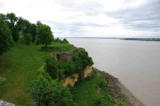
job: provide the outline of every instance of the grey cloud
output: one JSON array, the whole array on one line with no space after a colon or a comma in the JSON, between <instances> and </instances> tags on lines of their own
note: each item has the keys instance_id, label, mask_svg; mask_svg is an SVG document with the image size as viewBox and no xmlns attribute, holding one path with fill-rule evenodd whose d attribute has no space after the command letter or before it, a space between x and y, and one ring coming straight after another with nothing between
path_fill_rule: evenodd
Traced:
<instances>
[{"instance_id":1,"label":"grey cloud","mask_svg":"<svg viewBox=\"0 0 160 106\"><path fill-rule=\"evenodd\" d=\"M62 31L58 33L64 33L64 35L67 31L68 32L72 35L79 36L81 36L85 34L87 35L85 29L85 27L108 27L108 25L103 24L105 25L90 23L81 23L77 22L69 23L69 24L58 22L52 21L48 21L46 22L52 25L50 26L55 26L53 28L55 28L55 27L59 30Z\"/></svg>"},{"instance_id":2,"label":"grey cloud","mask_svg":"<svg viewBox=\"0 0 160 106\"><path fill-rule=\"evenodd\" d=\"M79 11L84 13L84 14L89 16L96 15L100 14L101 10L102 8L103 10L103 6L97 2L87 2L79 4L80 3L75 3L74 0L66 0L68 1L60 0L56 0L56 1L58 4L63 6L69 9L74 12L78 12Z\"/></svg>"},{"instance_id":3,"label":"grey cloud","mask_svg":"<svg viewBox=\"0 0 160 106\"><path fill-rule=\"evenodd\" d=\"M160 0L150 0L148 3L143 6L138 8L133 8L119 11L107 13L105 14L114 18L116 18L122 21L122 23L130 28L138 30L152 30L154 31L159 29L160 31L160 13L159 15L160 7Z\"/></svg>"}]
</instances>

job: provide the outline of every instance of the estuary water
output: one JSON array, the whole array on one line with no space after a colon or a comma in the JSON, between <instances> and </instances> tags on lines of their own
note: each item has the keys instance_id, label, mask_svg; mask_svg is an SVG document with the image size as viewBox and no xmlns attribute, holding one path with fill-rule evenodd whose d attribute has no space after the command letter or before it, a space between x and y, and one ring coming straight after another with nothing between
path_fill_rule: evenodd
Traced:
<instances>
[{"instance_id":1,"label":"estuary water","mask_svg":"<svg viewBox=\"0 0 160 106\"><path fill-rule=\"evenodd\" d=\"M95 67L101 70L109 73L118 78L133 94L136 97L146 106L160 106L160 42L148 41L134 41L128 40L108 39L88 38L67 38L68 41L78 47L81 47L86 49L86 50L93 59L94 63L94 67Z\"/></svg>"}]
</instances>

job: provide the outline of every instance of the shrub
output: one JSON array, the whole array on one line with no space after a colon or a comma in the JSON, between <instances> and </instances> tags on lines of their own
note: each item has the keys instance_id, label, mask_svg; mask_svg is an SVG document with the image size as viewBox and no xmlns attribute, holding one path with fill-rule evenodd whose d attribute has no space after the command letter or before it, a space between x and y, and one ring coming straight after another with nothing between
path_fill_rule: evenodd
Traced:
<instances>
[{"instance_id":1,"label":"shrub","mask_svg":"<svg viewBox=\"0 0 160 106\"><path fill-rule=\"evenodd\" d=\"M99 85L100 88L104 88L105 86L105 81L103 80L101 80L98 85Z\"/></svg>"},{"instance_id":2,"label":"shrub","mask_svg":"<svg viewBox=\"0 0 160 106\"><path fill-rule=\"evenodd\" d=\"M0 55L6 51L12 43L12 39L11 32L9 28L4 21L5 20L0 19Z\"/></svg>"},{"instance_id":3,"label":"shrub","mask_svg":"<svg viewBox=\"0 0 160 106\"><path fill-rule=\"evenodd\" d=\"M73 106L76 104L73 101L72 96L69 90L61 85L60 83L55 80L47 80L49 79L42 76L41 77L34 81L31 87L31 92L33 99L35 102L37 106Z\"/></svg>"},{"instance_id":4,"label":"shrub","mask_svg":"<svg viewBox=\"0 0 160 106\"><path fill-rule=\"evenodd\" d=\"M86 66L94 64L93 63L93 61L91 57L89 57L87 52L83 51L82 51L80 52L79 53L79 54L75 56L74 57L73 61L76 63L76 67L77 67L79 71L85 68Z\"/></svg>"},{"instance_id":5,"label":"shrub","mask_svg":"<svg viewBox=\"0 0 160 106\"><path fill-rule=\"evenodd\" d=\"M46 60L46 70L52 78L53 79L57 79L58 77L58 63L55 58L49 58L47 59Z\"/></svg>"},{"instance_id":6,"label":"shrub","mask_svg":"<svg viewBox=\"0 0 160 106\"><path fill-rule=\"evenodd\" d=\"M69 43L65 37L63 40L63 43Z\"/></svg>"}]
</instances>

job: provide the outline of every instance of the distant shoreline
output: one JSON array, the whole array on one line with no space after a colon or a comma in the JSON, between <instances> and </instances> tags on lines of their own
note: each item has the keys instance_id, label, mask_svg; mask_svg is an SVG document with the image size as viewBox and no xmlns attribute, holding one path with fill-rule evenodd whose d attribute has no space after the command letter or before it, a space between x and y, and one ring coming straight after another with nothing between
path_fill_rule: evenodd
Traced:
<instances>
[{"instance_id":1,"label":"distant shoreline","mask_svg":"<svg viewBox=\"0 0 160 106\"><path fill-rule=\"evenodd\" d=\"M123 37L125 38L119 37L60 37L63 38L78 38L91 39L113 39L126 40L131 40L144 41L160 41L160 38L129 38L125 37L127 38Z\"/></svg>"}]
</instances>

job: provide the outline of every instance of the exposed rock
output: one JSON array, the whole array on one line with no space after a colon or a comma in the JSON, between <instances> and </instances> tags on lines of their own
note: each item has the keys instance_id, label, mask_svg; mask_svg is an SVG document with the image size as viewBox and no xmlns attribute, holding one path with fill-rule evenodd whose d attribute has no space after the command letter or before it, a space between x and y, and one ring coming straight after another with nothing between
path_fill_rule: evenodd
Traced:
<instances>
[{"instance_id":1,"label":"exposed rock","mask_svg":"<svg viewBox=\"0 0 160 106\"><path fill-rule=\"evenodd\" d=\"M93 71L93 70L92 66L85 66L87 67L83 70L85 71L81 71L83 72L82 75L82 79L86 78L92 75Z\"/></svg>"},{"instance_id":2,"label":"exposed rock","mask_svg":"<svg viewBox=\"0 0 160 106\"><path fill-rule=\"evenodd\" d=\"M7 101L0 100L0 106L19 106L11 103L5 102Z\"/></svg>"},{"instance_id":3,"label":"exposed rock","mask_svg":"<svg viewBox=\"0 0 160 106\"><path fill-rule=\"evenodd\" d=\"M80 52L85 51L85 49L81 48L76 49L78 50L72 51L62 51L54 52L52 56L56 58L56 60L61 61L59 62L68 61L72 61L74 56L78 54Z\"/></svg>"},{"instance_id":4,"label":"exposed rock","mask_svg":"<svg viewBox=\"0 0 160 106\"><path fill-rule=\"evenodd\" d=\"M77 73L74 74L66 78L62 81L62 85L64 86L68 86L69 85L73 87L78 80L79 74Z\"/></svg>"},{"instance_id":5,"label":"exposed rock","mask_svg":"<svg viewBox=\"0 0 160 106\"><path fill-rule=\"evenodd\" d=\"M72 61L73 59L73 52L71 51L65 51L61 52L57 52L52 55L57 59L55 60L57 60L61 62L66 61Z\"/></svg>"},{"instance_id":6,"label":"exposed rock","mask_svg":"<svg viewBox=\"0 0 160 106\"><path fill-rule=\"evenodd\" d=\"M65 86L69 86L67 85L74 86L77 81L78 81L78 77L81 75L81 79L84 79L92 75L93 71L93 70L92 66L86 66L86 67L82 72L81 74L80 74L76 73L68 77L63 80L62 81L62 85Z\"/></svg>"}]
</instances>

